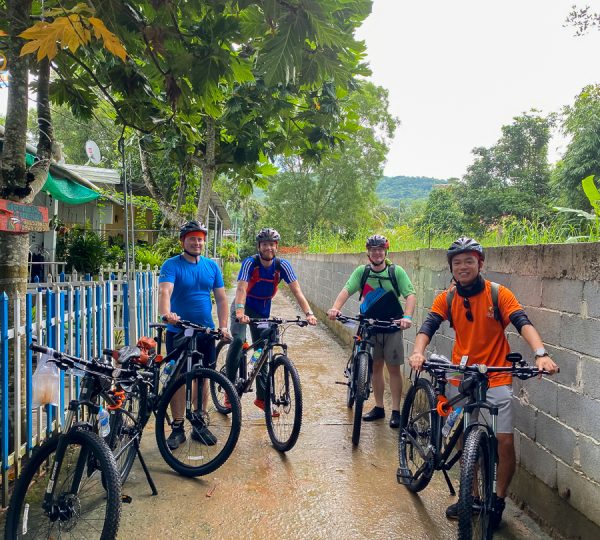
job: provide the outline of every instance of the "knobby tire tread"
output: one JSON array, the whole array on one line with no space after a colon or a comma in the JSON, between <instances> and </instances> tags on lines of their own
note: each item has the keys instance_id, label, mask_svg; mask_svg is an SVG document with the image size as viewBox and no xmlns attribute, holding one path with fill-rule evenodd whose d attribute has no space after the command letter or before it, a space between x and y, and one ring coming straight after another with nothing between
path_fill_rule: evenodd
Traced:
<instances>
[{"instance_id":1,"label":"knobby tire tread","mask_svg":"<svg viewBox=\"0 0 600 540\"><path fill-rule=\"evenodd\" d=\"M368 394L368 390L367 386L368 382L368 368L369 362L368 355L363 352L357 353L355 365L356 365L355 393L354 416L352 436L352 442L355 446L359 444L362 421L363 406Z\"/></svg>"}]
</instances>

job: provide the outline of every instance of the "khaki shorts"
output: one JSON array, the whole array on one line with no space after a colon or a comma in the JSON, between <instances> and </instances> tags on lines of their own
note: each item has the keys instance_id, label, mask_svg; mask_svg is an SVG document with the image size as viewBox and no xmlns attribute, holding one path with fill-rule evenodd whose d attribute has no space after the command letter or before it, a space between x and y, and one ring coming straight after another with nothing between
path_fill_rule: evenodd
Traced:
<instances>
[{"instance_id":1,"label":"khaki shorts","mask_svg":"<svg viewBox=\"0 0 600 540\"><path fill-rule=\"evenodd\" d=\"M512 385L502 385L487 389L487 401L498 407L497 426L497 433L507 433L512 434L514 427L514 419L513 394ZM458 388L452 385L448 384L446 388L446 397L450 399L458 394ZM481 410L482 419L482 423L485 423L491 427L491 418L488 410ZM477 422L480 410L476 409L471 415L470 424ZM459 403L458 406L463 405Z\"/></svg>"},{"instance_id":2,"label":"khaki shorts","mask_svg":"<svg viewBox=\"0 0 600 540\"><path fill-rule=\"evenodd\" d=\"M374 361L380 361L385 360L385 363L389 365L400 365L404 364L404 354L403 333L401 330L396 332L384 334L384 333L375 334L372 341L373 347L373 351L372 353Z\"/></svg>"}]
</instances>

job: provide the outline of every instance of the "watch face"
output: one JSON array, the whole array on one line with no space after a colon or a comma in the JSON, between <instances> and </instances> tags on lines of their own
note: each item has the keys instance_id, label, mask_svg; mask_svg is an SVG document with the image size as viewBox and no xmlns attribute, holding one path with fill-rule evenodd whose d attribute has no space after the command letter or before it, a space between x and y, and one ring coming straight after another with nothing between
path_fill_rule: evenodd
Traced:
<instances>
[{"instance_id":1,"label":"watch face","mask_svg":"<svg viewBox=\"0 0 600 540\"><path fill-rule=\"evenodd\" d=\"M535 356L545 356L547 355L547 351L543 348L539 348L535 350Z\"/></svg>"}]
</instances>

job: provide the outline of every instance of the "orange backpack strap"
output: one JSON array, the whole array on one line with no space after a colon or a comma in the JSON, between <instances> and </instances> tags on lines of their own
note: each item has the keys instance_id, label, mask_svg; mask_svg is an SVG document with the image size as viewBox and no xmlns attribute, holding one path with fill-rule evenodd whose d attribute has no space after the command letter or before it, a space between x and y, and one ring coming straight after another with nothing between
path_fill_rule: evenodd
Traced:
<instances>
[{"instance_id":1,"label":"orange backpack strap","mask_svg":"<svg viewBox=\"0 0 600 540\"><path fill-rule=\"evenodd\" d=\"M281 277L281 263L279 258L275 257L273 263L275 266L274 274L272 279L264 278L260 278L260 265L259 254L253 256L253 267L247 289L247 297L248 297L260 300L270 300L276 295ZM273 284L273 293L269 296L260 297L252 294L252 290L256 283L261 282L268 282Z\"/></svg>"}]
</instances>

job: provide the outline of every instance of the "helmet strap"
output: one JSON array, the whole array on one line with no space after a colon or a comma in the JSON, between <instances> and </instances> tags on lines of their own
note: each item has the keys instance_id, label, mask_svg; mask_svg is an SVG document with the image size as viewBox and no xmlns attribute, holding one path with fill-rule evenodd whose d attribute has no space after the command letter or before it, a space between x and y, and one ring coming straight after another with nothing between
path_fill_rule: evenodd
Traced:
<instances>
[{"instance_id":1,"label":"helmet strap","mask_svg":"<svg viewBox=\"0 0 600 540\"><path fill-rule=\"evenodd\" d=\"M184 250L183 248L184 253L193 258L197 264L199 260L201 256L202 255L198 255L191 253L184 248Z\"/></svg>"}]
</instances>

